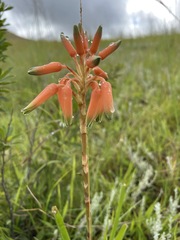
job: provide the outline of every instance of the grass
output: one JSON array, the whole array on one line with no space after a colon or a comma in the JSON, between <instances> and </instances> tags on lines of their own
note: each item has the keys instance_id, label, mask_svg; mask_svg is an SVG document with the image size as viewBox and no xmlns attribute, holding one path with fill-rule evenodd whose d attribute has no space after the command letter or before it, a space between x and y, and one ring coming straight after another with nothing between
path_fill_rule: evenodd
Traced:
<instances>
[{"instance_id":1,"label":"grass","mask_svg":"<svg viewBox=\"0 0 180 240\"><path fill-rule=\"evenodd\" d=\"M93 240L120 239L176 239L180 236L178 207L179 201L179 182L180 170L179 166L180 150L180 110L179 106L180 80L179 58L180 54L180 35L174 33L170 34L133 39L123 39L121 48L100 65L109 75L109 80L112 84L116 111L112 120L104 118L101 123L95 123L89 129L89 141L93 228ZM7 113L1 116L1 133L6 132L10 116L11 109L13 109L13 114L7 141L5 177L7 188L13 204L14 228L14 239L30 240L60 239L56 224L51 211L52 206L57 206L66 224L71 239L77 240L85 239L86 226L85 226L80 154L80 139L77 121L78 115L75 110L73 125L69 127L65 127L62 121L62 116L56 98L46 103L43 107L24 117L19 111L24 107L49 83L56 82L61 75L55 74L39 77L28 76L27 71L30 67L54 61L58 61L71 65L70 59L59 42L51 42L41 41L37 42L21 39L9 34L8 38L12 45L7 52L9 57L5 66L13 67L11 72L14 76L15 83L11 86L9 101L5 103ZM3 192L1 188L0 193L0 233L1 239L11 239L9 231L10 222L8 205ZM109 41L104 41L101 47L108 45Z\"/></svg>"}]
</instances>

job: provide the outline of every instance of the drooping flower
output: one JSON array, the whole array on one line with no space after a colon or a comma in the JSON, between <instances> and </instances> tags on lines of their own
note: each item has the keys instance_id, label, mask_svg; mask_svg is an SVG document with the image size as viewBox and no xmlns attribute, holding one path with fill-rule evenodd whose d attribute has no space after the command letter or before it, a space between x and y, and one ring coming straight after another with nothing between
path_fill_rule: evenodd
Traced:
<instances>
[{"instance_id":1,"label":"drooping flower","mask_svg":"<svg viewBox=\"0 0 180 240\"><path fill-rule=\"evenodd\" d=\"M89 105L87 113L87 117L88 123L90 123L98 117L96 116L100 116L104 113L108 114L112 114L115 110L114 111L114 106L112 92L112 88L110 83L106 81L101 79L100 82L100 84L92 85L92 91Z\"/></svg>"},{"instance_id":2,"label":"drooping flower","mask_svg":"<svg viewBox=\"0 0 180 240\"><path fill-rule=\"evenodd\" d=\"M101 84L102 106L103 112L108 114L109 112L110 114L113 113L115 111L113 101L112 88L110 83L106 81L102 81Z\"/></svg>"},{"instance_id":3,"label":"drooping flower","mask_svg":"<svg viewBox=\"0 0 180 240\"><path fill-rule=\"evenodd\" d=\"M58 89L58 84L53 83L49 85L41 92L39 94L30 104L23 109L22 110L23 113L26 114L32 111L42 104L51 97L57 93Z\"/></svg>"},{"instance_id":4,"label":"drooping flower","mask_svg":"<svg viewBox=\"0 0 180 240\"><path fill-rule=\"evenodd\" d=\"M71 83L68 83L64 85L62 84L60 84L57 92L58 98L63 114L66 121L66 122L70 124L72 120L73 115L72 102L72 90L70 84Z\"/></svg>"},{"instance_id":5,"label":"drooping flower","mask_svg":"<svg viewBox=\"0 0 180 240\"><path fill-rule=\"evenodd\" d=\"M98 84L98 82L93 89L91 95L89 106L87 112L87 117L88 123L90 123L97 118L98 115L102 114L102 95L101 90Z\"/></svg>"},{"instance_id":6,"label":"drooping flower","mask_svg":"<svg viewBox=\"0 0 180 240\"><path fill-rule=\"evenodd\" d=\"M121 41L114 42L104 49L97 53L100 43L102 35L102 27L99 26L90 45L88 40L87 33L83 29L81 24L77 25L74 25L73 31L74 43L74 47L70 40L61 33L61 40L63 45L74 62L76 67L74 69L58 62L52 62L48 64L31 68L28 73L32 75L42 75L60 71L64 69L69 71L64 77L59 80L57 84L50 84L26 107L21 111L25 114L30 112L42 104L52 96L57 95L61 110L62 108L63 115L66 122L70 123L73 117L73 108L72 99L76 100L82 114L86 116L86 121L91 122L104 113L106 114L110 114L114 112L112 89L111 84L107 81L108 77L107 73L98 66L102 60L106 58L120 46ZM91 94L89 106L81 111L82 106L86 106L86 96L89 88L91 88Z\"/></svg>"}]
</instances>

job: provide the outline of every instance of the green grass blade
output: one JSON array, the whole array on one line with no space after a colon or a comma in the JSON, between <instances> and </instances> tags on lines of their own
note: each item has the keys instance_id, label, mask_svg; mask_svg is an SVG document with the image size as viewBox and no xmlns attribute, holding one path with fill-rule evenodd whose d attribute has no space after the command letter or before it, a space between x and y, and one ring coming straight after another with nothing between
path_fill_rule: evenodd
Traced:
<instances>
[{"instance_id":1,"label":"green grass blade","mask_svg":"<svg viewBox=\"0 0 180 240\"><path fill-rule=\"evenodd\" d=\"M116 211L114 220L112 224L112 231L111 229L110 239L108 240L113 240L115 239L115 235L117 230L120 216L123 204L126 197L126 186L127 185L123 184L121 186L119 199L117 209Z\"/></svg>"},{"instance_id":2,"label":"green grass blade","mask_svg":"<svg viewBox=\"0 0 180 240\"><path fill-rule=\"evenodd\" d=\"M52 212L54 215L57 226L61 235L63 240L70 240L70 238L67 230L62 217L59 211L56 206L53 206L52 208Z\"/></svg>"},{"instance_id":3,"label":"green grass blade","mask_svg":"<svg viewBox=\"0 0 180 240\"><path fill-rule=\"evenodd\" d=\"M74 194L74 185L76 173L76 161L75 157L73 158L72 169L71 183L70 186L70 207L73 208L73 204Z\"/></svg>"},{"instance_id":4,"label":"green grass blade","mask_svg":"<svg viewBox=\"0 0 180 240\"><path fill-rule=\"evenodd\" d=\"M115 240L122 240L123 239L125 234L128 227L128 225L127 224L123 224L116 237Z\"/></svg>"}]
</instances>

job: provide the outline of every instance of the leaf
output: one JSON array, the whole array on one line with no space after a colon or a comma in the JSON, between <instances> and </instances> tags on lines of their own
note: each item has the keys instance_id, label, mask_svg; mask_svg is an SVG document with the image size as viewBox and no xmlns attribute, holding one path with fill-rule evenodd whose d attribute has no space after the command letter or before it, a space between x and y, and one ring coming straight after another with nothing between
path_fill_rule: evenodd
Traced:
<instances>
[{"instance_id":1,"label":"leaf","mask_svg":"<svg viewBox=\"0 0 180 240\"><path fill-rule=\"evenodd\" d=\"M126 196L126 186L127 185L123 184L121 186L119 198L118 205L116 211L114 220L112 224L112 228L109 240L114 240L115 234L117 230L119 222L119 220L123 204L125 200Z\"/></svg>"},{"instance_id":2,"label":"leaf","mask_svg":"<svg viewBox=\"0 0 180 240\"><path fill-rule=\"evenodd\" d=\"M0 81L3 81L7 79L8 77L8 79L14 76L10 75L8 75L10 72L12 68L8 68L7 70L3 71L0 69Z\"/></svg>"},{"instance_id":3,"label":"leaf","mask_svg":"<svg viewBox=\"0 0 180 240\"><path fill-rule=\"evenodd\" d=\"M10 91L8 89L4 88L2 89L1 87L0 92L1 93L8 93Z\"/></svg>"},{"instance_id":4,"label":"leaf","mask_svg":"<svg viewBox=\"0 0 180 240\"><path fill-rule=\"evenodd\" d=\"M56 206L53 206L52 208L52 212L55 218L56 223L60 233L61 233L62 239L65 240L70 240L70 238L64 222L62 217L59 211Z\"/></svg>"},{"instance_id":5,"label":"leaf","mask_svg":"<svg viewBox=\"0 0 180 240\"><path fill-rule=\"evenodd\" d=\"M128 227L128 225L127 224L123 224L116 237L115 240L122 240L123 239L125 234Z\"/></svg>"}]
</instances>

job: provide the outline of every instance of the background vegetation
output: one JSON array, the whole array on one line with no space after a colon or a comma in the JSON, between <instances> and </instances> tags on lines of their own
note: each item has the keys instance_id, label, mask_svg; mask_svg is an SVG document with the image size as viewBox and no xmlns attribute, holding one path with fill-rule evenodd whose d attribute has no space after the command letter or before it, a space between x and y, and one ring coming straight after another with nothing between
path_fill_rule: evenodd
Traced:
<instances>
[{"instance_id":1,"label":"background vegetation","mask_svg":"<svg viewBox=\"0 0 180 240\"><path fill-rule=\"evenodd\" d=\"M118 229L125 223L128 227L124 239L128 240L133 239L179 239L180 234L178 209L179 201L179 184L180 170L179 166L180 152L180 70L179 66L180 52L180 35L167 32L167 35L143 37L135 39L123 39L121 48L100 65L109 75L109 80L112 84L116 111L112 120L104 118L101 123L95 123L89 129L89 145L94 239L113 239L113 231L117 234ZM49 83L56 82L61 77L61 73L38 77L27 75L27 71L30 67L47 63L53 61L58 61L71 65L70 59L62 46L60 42L33 41L22 39L9 33L5 36L12 45L8 48L6 62L2 64L2 72L12 66L13 83L9 85L10 91L5 93L6 100L0 99L3 112L0 117L1 157L0 220L0 239L42 240L46 239L61 239L51 212L52 206L56 205L64 217L71 239L85 240L86 228L84 214L83 191L81 175L81 154L78 119L78 114L74 105L74 120L72 126L66 127L62 120L62 115L55 97L40 108L29 115L23 116L20 111ZM109 41L102 41L101 48L108 45Z\"/></svg>"}]
</instances>

